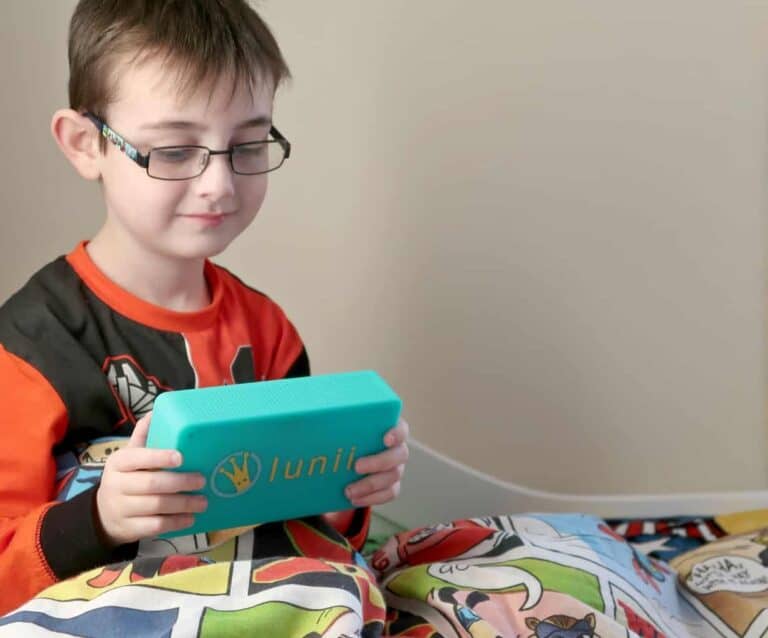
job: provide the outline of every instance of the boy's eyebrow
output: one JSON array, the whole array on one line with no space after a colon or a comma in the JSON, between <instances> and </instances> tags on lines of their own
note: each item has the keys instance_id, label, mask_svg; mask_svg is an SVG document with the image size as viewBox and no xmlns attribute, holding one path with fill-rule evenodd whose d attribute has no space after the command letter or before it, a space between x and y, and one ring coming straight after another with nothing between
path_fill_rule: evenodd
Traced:
<instances>
[{"instance_id":1,"label":"boy's eyebrow","mask_svg":"<svg viewBox=\"0 0 768 638\"><path fill-rule=\"evenodd\" d=\"M169 129L176 130L195 130L199 131L207 128L204 124L197 122L182 120L161 120L163 121L145 124L140 127L143 130L165 130ZM271 117L267 116L259 116L242 122L235 127L237 129L243 129L256 127L271 126L272 122Z\"/></svg>"}]
</instances>

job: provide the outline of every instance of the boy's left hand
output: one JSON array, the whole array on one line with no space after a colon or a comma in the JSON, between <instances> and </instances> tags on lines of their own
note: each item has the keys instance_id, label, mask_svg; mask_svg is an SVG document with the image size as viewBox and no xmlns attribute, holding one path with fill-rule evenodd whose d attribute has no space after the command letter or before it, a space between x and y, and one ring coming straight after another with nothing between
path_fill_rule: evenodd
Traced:
<instances>
[{"instance_id":1,"label":"boy's left hand","mask_svg":"<svg viewBox=\"0 0 768 638\"><path fill-rule=\"evenodd\" d=\"M388 449L377 454L358 459L355 464L355 471L361 474L369 474L366 477L349 485L345 491L347 497L357 507L363 507L383 504L393 500L397 497L400 491L400 482L409 454L407 443L409 432L409 427L406 421L401 418L396 426L385 435L384 442Z\"/></svg>"}]
</instances>

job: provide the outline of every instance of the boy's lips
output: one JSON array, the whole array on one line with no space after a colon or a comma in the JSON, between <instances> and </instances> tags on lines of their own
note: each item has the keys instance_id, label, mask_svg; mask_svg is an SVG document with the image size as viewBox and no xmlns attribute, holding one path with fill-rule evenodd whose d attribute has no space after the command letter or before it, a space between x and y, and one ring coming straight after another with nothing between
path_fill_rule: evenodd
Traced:
<instances>
[{"instance_id":1,"label":"boy's lips","mask_svg":"<svg viewBox=\"0 0 768 638\"><path fill-rule=\"evenodd\" d=\"M206 218L212 218L225 217L234 213L226 212L196 212L183 214L181 215L187 217Z\"/></svg>"},{"instance_id":2,"label":"boy's lips","mask_svg":"<svg viewBox=\"0 0 768 638\"><path fill-rule=\"evenodd\" d=\"M196 220L205 225L217 225L223 222L225 218L231 215L233 213L190 213L188 214L183 214L180 216L191 219Z\"/></svg>"}]
</instances>

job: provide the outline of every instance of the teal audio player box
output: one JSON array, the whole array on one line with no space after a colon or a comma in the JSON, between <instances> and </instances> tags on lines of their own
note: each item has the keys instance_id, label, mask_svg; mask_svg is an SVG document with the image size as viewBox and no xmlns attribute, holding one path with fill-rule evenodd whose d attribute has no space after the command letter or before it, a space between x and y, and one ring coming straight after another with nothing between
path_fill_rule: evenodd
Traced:
<instances>
[{"instance_id":1,"label":"teal audio player box","mask_svg":"<svg viewBox=\"0 0 768 638\"><path fill-rule=\"evenodd\" d=\"M165 537L232 528L353 508L344 494L344 487L363 477L354 471L354 462L359 458L385 450L383 436L397 423L401 409L401 400L381 377L372 370L166 392L156 397L146 447L179 450L184 461L177 471L201 472L207 485L199 492L208 498L208 510L196 515L193 526L165 534Z\"/></svg>"}]
</instances>

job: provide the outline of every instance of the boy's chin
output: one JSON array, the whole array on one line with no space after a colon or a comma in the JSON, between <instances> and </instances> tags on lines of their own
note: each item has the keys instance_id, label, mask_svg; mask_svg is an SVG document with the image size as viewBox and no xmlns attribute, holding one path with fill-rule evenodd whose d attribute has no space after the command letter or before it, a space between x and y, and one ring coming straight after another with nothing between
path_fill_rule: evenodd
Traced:
<instances>
[{"instance_id":1,"label":"boy's chin","mask_svg":"<svg viewBox=\"0 0 768 638\"><path fill-rule=\"evenodd\" d=\"M211 259L225 251L235 238L221 239L215 240L211 238L204 241L200 241L178 242L175 246L166 247L164 251L166 256L183 260Z\"/></svg>"}]
</instances>

